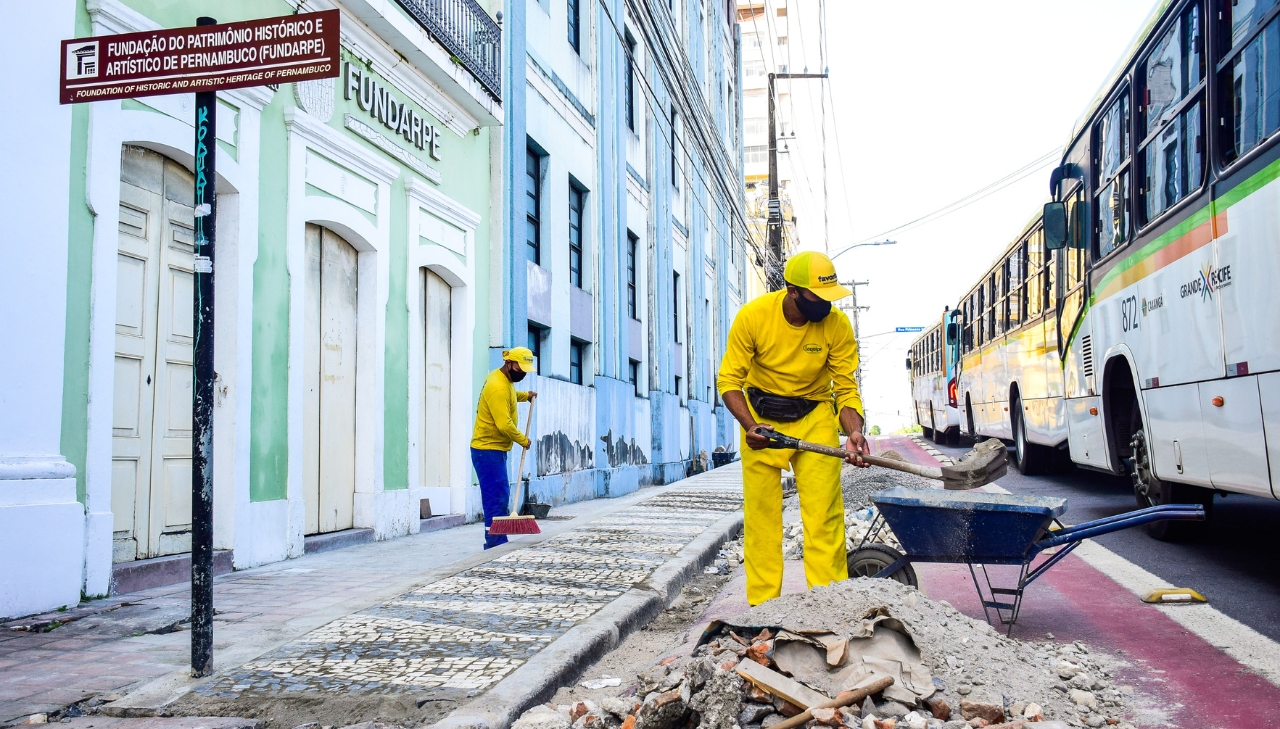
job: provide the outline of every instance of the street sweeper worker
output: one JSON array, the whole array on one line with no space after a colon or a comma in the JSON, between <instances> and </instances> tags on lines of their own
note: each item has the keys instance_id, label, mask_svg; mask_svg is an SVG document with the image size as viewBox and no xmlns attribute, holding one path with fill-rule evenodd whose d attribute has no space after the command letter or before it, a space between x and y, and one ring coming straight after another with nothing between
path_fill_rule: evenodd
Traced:
<instances>
[{"instance_id":1,"label":"street sweeper worker","mask_svg":"<svg viewBox=\"0 0 1280 729\"><path fill-rule=\"evenodd\" d=\"M789 258L784 271L785 289L761 295L743 306L732 323L717 382L723 402L742 427L744 496L745 561L748 602L754 606L780 595L783 575L781 471L790 465L795 474L804 532L804 568L809 588L847 579L843 500L840 477L841 461L824 455L788 449L768 449L767 431L772 429L812 443L840 447L838 424L847 437L844 447L849 464L866 467L859 454L869 452L863 433L863 406L855 379L858 362L857 343L847 316L830 303L852 293L838 282L833 262L821 253L805 251Z\"/></svg>"},{"instance_id":2,"label":"street sweeper worker","mask_svg":"<svg viewBox=\"0 0 1280 729\"><path fill-rule=\"evenodd\" d=\"M471 458L480 486L486 528L485 550L508 542L506 536L488 534L494 516L508 516L510 493L506 460L514 442L528 449L531 440L518 427L517 403L531 401L538 396L535 391L517 392L513 385L535 370L536 366L532 351L525 347L516 347L502 352L503 365L488 374L480 394L471 444Z\"/></svg>"}]
</instances>

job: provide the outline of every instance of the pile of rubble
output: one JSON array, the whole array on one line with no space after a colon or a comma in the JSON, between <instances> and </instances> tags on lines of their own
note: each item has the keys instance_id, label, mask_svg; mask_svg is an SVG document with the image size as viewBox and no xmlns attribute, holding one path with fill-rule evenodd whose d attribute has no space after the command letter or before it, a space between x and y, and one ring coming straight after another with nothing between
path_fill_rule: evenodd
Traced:
<instances>
[{"instance_id":1,"label":"pile of rubble","mask_svg":"<svg viewBox=\"0 0 1280 729\"><path fill-rule=\"evenodd\" d=\"M1064 645L1024 642L1003 636L988 626L893 580L862 578L772 600L708 631L691 656L669 656L630 679L618 680L620 695L598 701L534 707L515 723L515 729L768 729L794 726L863 729L1065 729L1072 727L1133 728L1127 723L1129 694L1111 683L1112 662L1077 643ZM819 708L836 698L888 677L894 681L886 688L848 706Z\"/></svg>"}]
</instances>

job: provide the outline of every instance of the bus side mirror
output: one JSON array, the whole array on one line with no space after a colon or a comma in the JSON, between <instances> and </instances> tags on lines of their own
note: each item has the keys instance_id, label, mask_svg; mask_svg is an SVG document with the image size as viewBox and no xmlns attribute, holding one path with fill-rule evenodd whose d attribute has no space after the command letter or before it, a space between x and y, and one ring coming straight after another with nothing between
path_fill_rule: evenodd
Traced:
<instances>
[{"instance_id":1,"label":"bus side mirror","mask_svg":"<svg viewBox=\"0 0 1280 729\"><path fill-rule=\"evenodd\" d=\"M909 357L905 359L906 368L909 372L912 368L912 361L910 357Z\"/></svg>"},{"instance_id":2,"label":"bus side mirror","mask_svg":"<svg viewBox=\"0 0 1280 729\"><path fill-rule=\"evenodd\" d=\"M958 338L959 326L957 323L953 322L947 325L947 340L949 344L954 344Z\"/></svg>"},{"instance_id":3,"label":"bus side mirror","mask_svg":"<svg viewBox=\"0 0 1280 729\"><path fill-rule=\"evenodd\" d=\"M1062 202L1051 202L1045 204L1043 210L1043 228L1047 250L1057 250L1065 248L1068 236L1067 227L1066 205Z\"/></svg>"}]
</instances>

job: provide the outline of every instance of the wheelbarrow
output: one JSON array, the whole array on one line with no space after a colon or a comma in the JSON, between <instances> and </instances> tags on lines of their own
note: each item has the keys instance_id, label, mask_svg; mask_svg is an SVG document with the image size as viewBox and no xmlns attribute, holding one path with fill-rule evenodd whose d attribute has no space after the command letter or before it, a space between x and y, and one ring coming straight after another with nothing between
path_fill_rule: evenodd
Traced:
<instances>
[{"instance_id":1,"label":"wheelbarrow","mask_svg":"<svg viewBox=\"0 0 1280 729\"><path fill-rule=\"evenodd\" d=\"M944 491L895 487L870 496L879 511L857 549L848 555L849 575L895 579L904 584L919 586L912 562L967 563L989 625L993 615L1010 631L1019 616L1024 590L1086 539L1161 520L1205 520L1202 504L1170 504L1155 506L1072 526L1064 526L1058 519L1066 510L1066 499L1023 495ZM1021 567L1015 587L995 587L987 565L1016 565ZM887 525L903 549L902 553L880 541ZM979 583L978 572L982 572L986 589Z\"/></svg>"}]
</instances>

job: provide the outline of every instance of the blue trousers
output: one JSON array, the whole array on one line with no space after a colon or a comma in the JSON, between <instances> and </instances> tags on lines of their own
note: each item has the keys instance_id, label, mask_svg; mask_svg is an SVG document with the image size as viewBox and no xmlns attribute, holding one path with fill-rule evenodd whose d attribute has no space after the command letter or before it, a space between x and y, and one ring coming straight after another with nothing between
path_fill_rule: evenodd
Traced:
<instances>
[{"instance_id":1,"label":"blue trousers","mask_svg":"<svg viewBox=\"0 0 1280 729\"><path fill-rule=\"evenodd\" d=\"M471 453L472 462L478 478L482 499L485 528L485 549L505 544L508 540L506 535L490 535L488 531L494 517L509 515L510 489L506 465L507 452L499 450L487 450L472 448Z\"/></svg>"}]
</instances>

